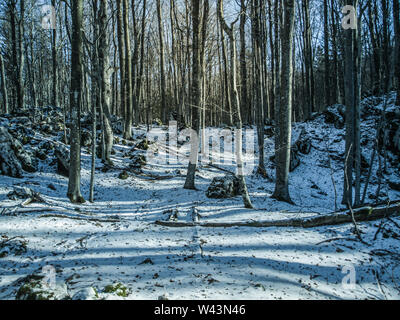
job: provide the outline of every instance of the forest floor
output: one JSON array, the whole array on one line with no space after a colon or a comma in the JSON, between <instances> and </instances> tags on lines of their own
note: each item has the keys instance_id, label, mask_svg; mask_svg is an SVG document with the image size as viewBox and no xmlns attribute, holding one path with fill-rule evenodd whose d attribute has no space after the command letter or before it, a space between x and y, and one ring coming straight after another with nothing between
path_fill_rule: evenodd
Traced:
<instances>
[{"instance_id":1,"label":"forest floor","mask_svg":"<svg viewBox=\"0 0 400 320\"><path fill-rule=\"evenodd\" d=\"M28 187L41 194L46 203L34 203L25 207L26 212L3 214L0 218L0 242L9 247L7 254L0 256L0 299L15 299L19 288L28 275L43 274L43 267L52 266L56 269L56 283L67 291L68 295L77 299L157 299L161 296L170 299L220 299L227 300L246 299L255 300L280 299L400 299L400 219L396 217L390 220L360 223L359 228L365 243L361 243L354 234L354 226L350 224L303 229L299 228L251 228L247 227L215 228L190 227L184 228L171 228L155 225L156 220L166 220L170 210L178 209L178 220L190 221L193 208L197 209L202 222L262 221L312 217L335 212L335 200L339 209L342 194L343 164L339 159L344 152L344 130L325 123L322 116L310 122L294 125L294 141L303 128L313 138L311 154L301 156L301 164L290 176L290 190L294 206L271 199L274 183L256 175L246 177L251 198L256 210L244 209L241 198L225 199L209 199L205 195L212 178L226 175L222 171L205 165L200 165L196 180L198 191L183 190L185 165L146 164L141 174L130 174L127 180L118 179L121 170L115 168L106 172L96 171L95 203L78 206L69 203L66 198L68 179L57 174L55 166L50 166L51 159L40 162L39 172L26 175L21 179L0 176L0 208L13 208L23 201L8 200L7 194L16 186ZM364 155L369 162L375 133L372 129L376 121L371 118L362 122L363 136L370 139L365 148ZM82 163L82 193L87 199L89 191L90 156L84 148ZM121 144L115 147L114 166L121 169L128 166L130 159L122 156L132 148ZM400 200L400 192L393 191L384 184L382 188L386 199ZM398 168L390 166L385 179L400 180ZM266 156L268 160L274 151L273 139L266 139ZM372 176L370 194L376 193L377 178ZM343 285L353 274L357 283L353 286ZM112 284L119 284L125 290L109 290ZM52 139L58 138L37 133L37 138ZM144 128L135 128L135 136L144 133ZM268 172L273 177L273 165L268 161ZM235 171L234 166L219 164L224 168ZM328 148L334 156L329 164ZM44 208L54 208L48 212L40 211ZM98 160L96 166L101 169L102 165Z\"/></svg>"}]
</instances>

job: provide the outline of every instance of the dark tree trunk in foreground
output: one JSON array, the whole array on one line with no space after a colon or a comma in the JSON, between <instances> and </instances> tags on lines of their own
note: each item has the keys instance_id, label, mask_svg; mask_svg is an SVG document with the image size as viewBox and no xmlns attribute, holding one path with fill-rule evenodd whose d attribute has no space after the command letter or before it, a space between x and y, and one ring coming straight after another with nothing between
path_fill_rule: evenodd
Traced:
<instances>
[{"instance_id":1,"label":"dark tree trunk in foreground","mask_svg":"<svg viewBox=\"0 0 400 320\"><path fill-rule=\"evenodd\" d=\"M73 0L71 4L72 16L72 27L71 50L71 83L70 110L72 123L71 134L70 165L69 178L68 193L67 195L72 203L84 203L85 201L82 196L80 188L81 178L81 157L80 134L80 111L82 96L82 35L83 5L83 0Z\"/></svg>"},{"instance_id":2,"label":"dark tree trunk in foreground","mask_svg":"<svg viewBox=\"0 0 400 320\"><path fill-rule=\"evenodd\" d=\"M397 96L396 105L400 107L400 9L399 11L400 4L400 0L394 0L393 3L393 16L395 35L395 76L397 84Z\"/></svg>"},{"instance_id":3,"label":"dark tree trunk in foreground","mask_svg":"<svg viewBox=\"0 0 400 320\"><path fill-rule=\"evenodd\" d=\"M195 175L198 162L199 146L200 122L201 87L202 80L201 77L201 53L200 44L201 40L200 11L200 1L196 0L192 0L192 16L193 40L192 44L193 48L192 65L192 79L190 91L192 110L192 123L191 146L190 160L184 188L187 189L195 189Z\"/></svg>"},{"instance_id":4,"label":"dark tree trunk in foreground","mask_svg":"<svg viewBox=\"0 0 400 320\"><path fill-rule=\"evenodd\" d=\"M344 30L345 40L345 93L346 115L346 146L345 153L344 184L344 188L342 204L349 206L351 206L353 199L353 181L354 147L354 131L355 87L355 77L354 54L354 35L355 31L352 29Z\"/></svg>"},{"instance_id":5,"label":"dark tree trunk in foreground","mask_svg":"<svg viewBox=\"0 0 400 320\"><path fill-rule=\"evenodd\" d=\"M281 29L281 59L282 63L280 87L280 105L278 127L276 155L276 182L275 191L273 197L278 200L292 203L289 193L289 172L290 162L291 140L292 103L293 69L292 58L293 60L293 38L294 26L295 4L295 0L287 0L284 4L284 20Z\"/></svg>"}]
</instances>

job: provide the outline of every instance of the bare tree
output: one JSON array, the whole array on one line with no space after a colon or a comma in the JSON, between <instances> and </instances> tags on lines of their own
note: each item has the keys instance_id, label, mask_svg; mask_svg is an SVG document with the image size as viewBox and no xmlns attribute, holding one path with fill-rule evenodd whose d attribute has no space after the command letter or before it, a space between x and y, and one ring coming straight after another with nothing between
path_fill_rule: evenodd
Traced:
<instances>
[{"instance_id":1,"label":"bare tree","mask_svg":"<svg viewBox=\"0 0 400 320\"><path fill-rule=\"evenodd\" d=\"M242 122L240 108L240 102L237 84L236 67L236 43L234 30L235 20L229 27L227 24L224 17L223 0L218 0L217 6L218 17L221 25L224 31L228 36L230 45L230 66L231 70L230 75L230 83L233 119L236 131L235 140L235 150L237 170L237 174L240 186L240 191L242 195L244 204L246 208L253 208L248 192L245 179L242 152Z\"/></svg>"}]
</instances>

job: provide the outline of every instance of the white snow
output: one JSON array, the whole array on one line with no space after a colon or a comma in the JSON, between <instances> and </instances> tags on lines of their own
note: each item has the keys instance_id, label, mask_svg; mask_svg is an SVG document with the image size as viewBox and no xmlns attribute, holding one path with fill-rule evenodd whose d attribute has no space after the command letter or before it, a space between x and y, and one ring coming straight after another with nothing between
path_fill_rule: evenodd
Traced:
<instances>
[{"instance_id":1,"label":"white snow","mask_svg":"<svg viewBox=\"0 0 400 320\"><path fill-rule=\"evenodd\" d=\"M93 298L93 288L101 292L105 286L118 282L122 283L132 291L126 299L156 299L165 294L172 299L251 299L400 299L400 274L399 237L384 238L380 232L376 241L373 238L381 221L360 224L364 239L370 246L360 243L352 232L353 224L308 229L290 228L169 228L154 225L155 220L165 220L168 216L163 212L177 208L183 221L195 206L204 221L220 221L277 220L315 216L335 211L334 189L327 148L339 155L344 152L343 131L325 124L321 116L316 121L294 125L294 141L303 127L313 136L313 148L310 155L301 157L301 166L290 175L290 190L294 206L270 199L275 184L253 175L246 178L251 197L257 210L244 210L241 198L222 200L207 199L205 192L213 177L225 175L221 171L201 165L196 180L198 191L183 190L184 176L176 176L176 169L184 175L187 167L176 165L146 166L144 172L162 176L171 175L171 179L159 180L133 175L125 182L117 178L120 171L96 172L95 204L87 203L78 207L69 203L66 197L68 181L55 173L55 168L48 165L51 159L41 163L39 173L26 175L22 180L0 176L0 209L17 205L18 201L7 200L7 195L14 185L27 186L41 193L52 206L64 208L77 213L64 215L94 218L120 218L118 222L100 222L51 217L43 219L41 212L12 216L0 216L0 237L24 237L28 251L21 255L9 255L0 259L0 299L14 299L18 288L16 281L25 276L40 272L44 266L55 266L57 283L66 283L71 297ZM339 209L342 193L343 163L332 158L333 177L338 197L336 202ZM88 198L90 171L90 155L83 149L82 174L82 193ZM130 159L122 158L122 153L131 149L120 144L113 159L116 166L125 167ZM357 282L354 288L345 287L342 282L354 267ZM273 155L274 146L273 141L266 140L266 159ZM368 127L372 122L365 122L363 126L363 135L376 135ZM391 200L400 199L400 193L384 189ZM362 150L368 162L372 148L370 144ZM391 168L390 175L399 180L398 168ZM384 224L396 232L400 232L389 220ZM26 208L43 208L43 204L32 204ZM58 189L54 192L47 187L51 183ZM319 244L334 237L343 239ZM274 172L270 165L268 172L272 177ZM381 254L388 251L396 253L389 255ZM400 224L400 218L393 218L396 223ZM373 184L371 194L377 188ZM234 171L234 167L223 166ZM143 133L141 129L134 134Z\"/></svg>"}]
</instances>

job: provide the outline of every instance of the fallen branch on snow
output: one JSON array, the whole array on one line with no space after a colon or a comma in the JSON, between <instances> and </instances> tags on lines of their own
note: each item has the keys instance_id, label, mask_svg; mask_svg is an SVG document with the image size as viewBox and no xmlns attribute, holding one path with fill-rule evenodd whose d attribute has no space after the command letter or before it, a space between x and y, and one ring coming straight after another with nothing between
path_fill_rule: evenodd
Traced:
<instances>
[{"instance_id":1,"label":"fallen branch on snow","mask_svg":"<svg viewBox=\"0 0 400 320\"><path fill-rule=\"evenodd\" d=\"M345 224L354 222L351 212L340 212L331 215L317 216L317 217L302 219L293 219L269 221L258 221L236 222L228 223L230 222L191 222L157 221L154 223L157 225L174 228L196 227L215 228L247 227L257 227L261 228L276 227L314 228L324 226ZM396 216L400 215L400 205L398 204L393 206L378 208L366 207L354 210L354 217L358 222L373 221L380 219L384 217Z\"/></svg>"},{"instance_id":2,"label":"fallen branch on snow","mask_svg":"<svg viewBox=\"0 0 400 320\"><path fill-rule=\"evenodd\" d=\"M113 223L120 222L120 220L118 219L109 219L93 218L89 218L74 216L63 215L57 214L45 214L47 215L42 215L38 217L41 218L54 218L67 219L76 220L93 222L106 223Z\"/></svg>"}]
</instances>

